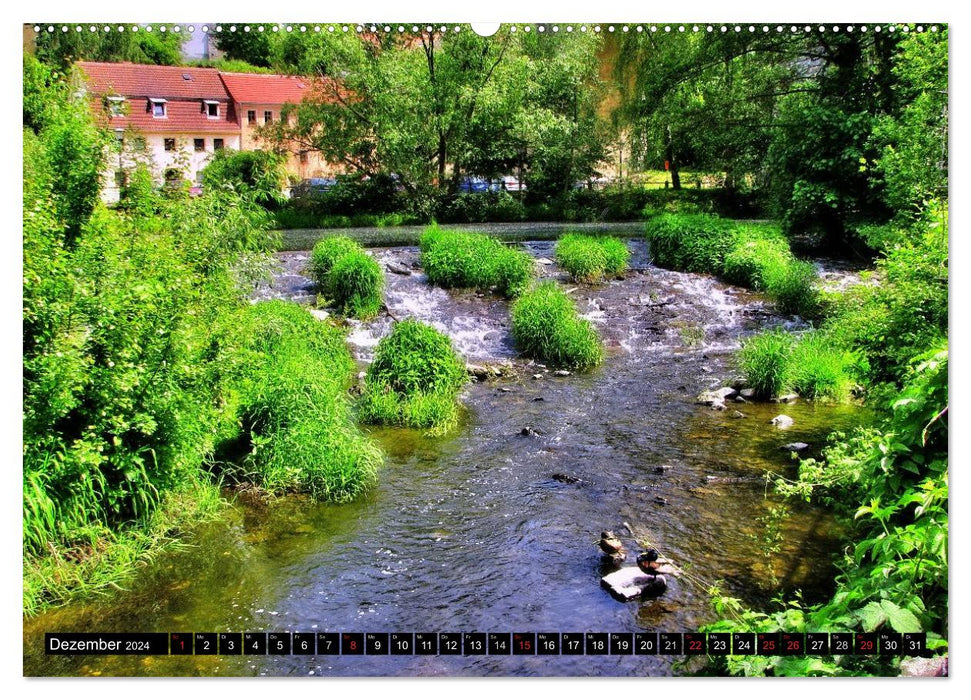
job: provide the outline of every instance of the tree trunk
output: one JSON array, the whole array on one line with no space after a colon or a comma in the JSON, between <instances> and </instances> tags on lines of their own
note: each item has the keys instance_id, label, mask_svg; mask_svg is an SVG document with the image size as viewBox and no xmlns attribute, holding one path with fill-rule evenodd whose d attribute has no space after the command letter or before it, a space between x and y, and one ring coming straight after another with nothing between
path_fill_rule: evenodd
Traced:
<instances>
[{"instance_id":1,"label":"tree trunk","mask_svg":"<svg viewBox=\"0 0 971 700\"><path fill-rule=\"evenodd\" d=\"M439 139L437 156L438 166L438 183L441 188L446 182L445 174L446 170L447 148L447 141L444 134L440 134Z\"/></svg>"}]
</instances>

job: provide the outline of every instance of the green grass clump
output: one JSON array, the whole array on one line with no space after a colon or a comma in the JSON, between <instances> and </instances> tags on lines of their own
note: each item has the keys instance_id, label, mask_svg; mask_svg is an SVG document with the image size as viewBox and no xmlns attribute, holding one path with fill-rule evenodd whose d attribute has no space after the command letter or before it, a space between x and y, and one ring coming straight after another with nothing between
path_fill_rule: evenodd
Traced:
<instances>
[{"instance_id":1,"label":"green grass clump","mask_svg":"<svg viewBox=\"0 0 971 700\"><path fill-rule=\"evenodd\" d=\"M380 451L360 432L353 420L346 395L354 367L340 328L314 318L306 309L289 302L273 301L256 304L248 310L244 331L245 339L236 362L236 378L230 399L235 402L237 425L224 436L216 455L224 470L234 481L250 481L271 492L306 491L317 499L341 502L351 500L368 488L382 459Z\"/></svg>"},{"instance_id":2,"label":"green grass clump","mask_svg":"<svg viewBox=\"0 0 971 700\"><path fill-rule=\"evenodd\" d=\"M860 372L860 363L857 355L848 351L836 343L833 338L821 331L810 331L801 336L792 351L790 358L790 375L791 389L804 397L839 402L847 400L855 383L854 379Z\"/></svg>"},{"instance_id":3,"label":"green grass clump","mask_svg":"<svg viewBox=\"0 0 971 700\"><path fill-rule=\"evenodd\" d=\"M682 271L721 274L725 258L735 246L739 238L739 229L732 221L708 214L664 214L650 219L646 225L647 238L654 263L660 266Z\"/></svg>"},{"instance_id":4,"label":"green grass clump","mask_svg":"<svg viewBox=\"0 0 971 700\"><path fill-rule=\"evenodd\" d=\"M322 288L326 286L329 273L338 259L349 253L358 251L362 249L358 243L346 236L333 236L323 238L315 244L311 252L310 271L315 282Z\"/></svg>"},{"instance_id":5,"label":"green grass clump","mask_svg":"<svg viewBox=\"0 0 971 700\"><path fill-rule=\"evenodd\" d=\"M311 254L310 271L319 289L343 315L364 319L373 317L381 309L384 275L379 264L356 242L345 236L335 236L322 239L315 245Z\"/></svg>"},{"instance_id":6,"label":"green grass clump","mask_svg":"<svg viewBox=\"0 0 971 700\"><path fill-rule=\"evenodd\" d=\"M455 352L450 339L432 327L412 319L407 319L395 324L391 333L380 341L376 349L375 357L365 376L364 390L359 406L359 418L366 423L410 427L427 429L434 434L442 434L454 426L458 418L457 395L467 378L464 364Z\"/></svg>"},{"instance_id":7,"label":"green grass clump","mask_svg":"<svg viewBox=\"0 0 971 700\"><path fill-rule=\"evenodd\" d=\"M579 234L566 234L556 244L556 261L567 270L575 281L586 283L596 283L609 276L616 276L626 269L630 254L625 243L618 238L586 236Z\"/></svg>"},{"instance_id":8,"label":"green grass clump","mask_svg":"<svg viewBox=\"0 0 971 700\"><path fill-rule=\"evenodd\" d=\"M578 316L574 303L554 282L547 281L522 295L512 306L512 330L517 346L524 355L558 366L586 369L597 365L603 360L603 350L599 337L590 323Z\"/></svg>"},{"instance_id":9,"label":"green grass clump","mask_svg":"<svg viewBox=\"0 0 971 700\"><path fill-rule=\"evenodd\" d=\"M815 287L818 276L816 269L811 263L793 259L789 264L779 268L768 268L765 282L767 292L776 302L778 308L781 313L799 315L808 319L817 319L819 304L818 292Z\"/></svg>"},{"instance_id":10,"label":"green grass clump","mask_svg":"<svg viewBox=\"0 0 971 700\"><path fill-rule=\"evenodd\" d=\"M384 284L384 275L379 265L373 258L363 251L353 251L339 258L329 273L328 291L336 306L344 315L364 319L371 318L377 314L383 302L382 295Z\"/></svg>"},{"instance_id":11,"label":"green grass clump","mask_svg":"<svg viewBox=\"0 0 971 700\"><path fill-rule=\"evenodd\" d=\"M493 289L507 297L515 297L526 289L534 274L533 260L527 252L508 247L498 240L484 235L446 230L433 225L426 229L420 240L421 254L421 263L431 283L447 288L474 288L484 290Z\"/></svg>"},{"instance_id":12,"label":"green grass clump","mask_svg":"<svg viewBox=\"0 0 971 700\"><path fill-rule=\"evenodd\" d=\"M792 335L780 329L776 329L758 334L744 341L738 356L739 365L745 377L746 385L755 390L757 395L762 398L769 398L783 393L790 388L792 378L791 371L792 367L791 358L795 341Z\"/></svg>"},{"instance_id":13,"label":"green grass clump","mask_svg":"<svg viewBox=\"0 0 971 700\"><path fill-rule=\"evenodd\" d=\"M725 256L722 276L727 282L759 291L766 290L769 279L776 279L793 260L787 242L773 238L748 240L741 242Z\"/></svg>"},{"instance_id":14,"label":"green grass clump","mask_svg":"<svg viewBox=\"0 0 971 700\"><path fill-rule=\"evenodd\" d=\"M797 336L780 329L759 333L744 342L738 357L746 385L756 390L759 397L768 398L792 391L805 398L844 401L848 399L856 376L860 370L858 358L828 334L820 331L808 331Z\"/></svg>"}]
</instances>

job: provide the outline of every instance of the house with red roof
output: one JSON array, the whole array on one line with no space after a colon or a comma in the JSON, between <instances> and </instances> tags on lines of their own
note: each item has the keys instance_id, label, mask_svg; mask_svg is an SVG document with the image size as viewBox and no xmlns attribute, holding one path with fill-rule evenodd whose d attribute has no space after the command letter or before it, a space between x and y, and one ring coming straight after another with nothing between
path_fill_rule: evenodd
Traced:
<instances>
[{"instance_id":1,"label":"house with red roof","mask_svg":"<svg viewBox=\"0 0 971 700\"><path fill-rule=\"evenodd\" d=\"M315 87L309 79L296 76L261 74L225 73L215 69L116 63L78 62L97 121L115 133L117 147L111 157L103 197L107 201L117 201L127 173L139 162L149 164L157 181L188 181L199 184L202 171L214 152L224 148L250 150L270 147L260 137L260 128L282 118L284 104L299 104ZM294 144L290 150L287 169L292 181L338 174L339 168L323 160L316 151Z\"/></svg>"},{"instance_id":2,"label":"house with red roof","mask_svg":"<svg viewBox=\"0 0 971 700\"><path fill-rule=\"evenodd\" d=\"M78 62L94 112L100 124L115 133L117 148L110 158L112 172L106 181L103 197L109 201L117 200L125 175L139 161L148 164L159 181L198 181L202 170L214 152L224 148L239 149L241 145L240 126L233 102L217 71L213 69L119 63Z\"/></svg>"},{"instance_id":3,"label":"house with red roof","mask_svg":"<svg viewBox=\"0 0 971 700\"><path fill-rule=\"evenodd\" d=\"M240 123L241 149L250 150L266 147L266 143L260 138L259 129L283 118L282 112L285 104L298 104L315 91L324 88L320 80L297 76L265 74L220 72L220 76L230 96ZM319 153L299 144L291 144L286 168L292 178L299 180L315 177L328 177L339 173L340 169L324 160Z\"/></svg>"}]
</instances>

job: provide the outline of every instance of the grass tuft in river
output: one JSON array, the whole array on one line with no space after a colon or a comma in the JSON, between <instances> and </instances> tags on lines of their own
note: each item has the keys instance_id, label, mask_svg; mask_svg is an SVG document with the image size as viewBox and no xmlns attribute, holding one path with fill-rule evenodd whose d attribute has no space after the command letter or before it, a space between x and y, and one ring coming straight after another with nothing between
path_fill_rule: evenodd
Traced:
<instances>
[{"instance_id":1,"label":"grass tuft in river","mask_svg":"<svg viewBox=\"0 0 971 700\"><path fill-rule=\"evenodd\" d=\"M362 422L381 425L394 425L425 429L434 434L443 434L456 424L458 417L457 394L467 379L464 365L454 350L450 339L432 327L412 319L407 319L395 324L391 333L380 341L365 379L364 390L359 406L359 416Z\"/></svg>"},{"instance_id":2,"label":"grass tuft in river","mask_svg":"<svg viewBox=\"0 0 971 700\"><path fill-rule=\"evenodd\" d=\"M602 343L590 322L579 317L573 301L552 280L540 284L520 297L512 306L512 331L518 348L526 356L558 366L586 369L596 366L603 360Z\"/></svg>"},{"instance_id":3,"label":"grass tuft in river","mask_svg":"<svg viewBox=\"0 0 971 700\"><path fill-rule=\"evenodd\" d=\"M335 236L322 239L316 244L311 254L310 271L319 289L344 315L363 319L372 318L381 309L384 275L378 263L366 253L358 243L345 236Z\"/></svg>"},{"instance_id":4,"label":"grass tuft in river","mask_svg":"<svg viewBox=\"0 0 971 700\"><path fill-rule=\"evenodd\" d=\"M421 264L431 283L446 288L474 288L486 291L494 289L499 293L510 298L517 296L527 288L534 275L534 265L532 257L524 251L512 248L493 238L485 235L448 230L432 225L426 229L420 240L421 254Z\"/></svg>"},{"instance_id":5,"label":"grass tuft in river","mask_svg":"<svg viewBox=\"0 0 971 700\"><path fill-rule=\"evenodd\" d=\"M231 370L235 374L227 400L235 404L236 423L226 430L216 455L220 468L235 481L250 481L271 492L304 491L318 499L341 502L355 498L369 486L383 457L378 449L355 425L346 396L353 367L341 328L315 319L307 310L293 303L276 301L257 304L249 309L242 346Z\"/></svg>"},{"instance_id":6,"label":"grass tuft in river","mask_svg":"<svg viewBox=\"0 0 971 700\"><path fill-rule=\"evenodd\" d=\"M575 281L586 283L597 283L608 277L617 276L627 268L630 253L624 241L611 237L597 237L571 233L562 237L556 244L556 262L567 270Z\"/></svg>"}]
</instances>

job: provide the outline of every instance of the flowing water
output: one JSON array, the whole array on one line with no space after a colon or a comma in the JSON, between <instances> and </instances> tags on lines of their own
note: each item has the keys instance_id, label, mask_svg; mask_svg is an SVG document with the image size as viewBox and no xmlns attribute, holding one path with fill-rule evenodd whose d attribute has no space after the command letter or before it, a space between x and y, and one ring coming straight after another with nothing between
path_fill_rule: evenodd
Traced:
<instances>
[{"instance_id":1,"label":"flowing water","mask_svg":"<svg viewBox=\"0 0 971 700\"><path fill-rule=\"evenodd\" d=\"M768 606L774 577L785 590L802 589L810 599L830 591L839 531L825 509L792 505L781 551L767 558L759 542L767 530L766 471L793 476L795 465L781 445L801 440L817 452L829 430L850 428L869 419L859 406L735 403L722 413L694 403L697 393L733 380L732 354L745 336L770 326L803 327L799 319L780 317L763 298L708 277L653 268L643 240L630 240L633 268L622 279L596 286L574 285L552 261L554 242L527 242L541 276L559 280L606 341L608 359L595 372L565 375L517 357L509 332L508 303L492 295L430 287L418 267L418 250L410 247L375 249L371 253L389 268L386 304L396 318L415 316L447 333L468 362L502 366L502 376L470 384L461 397L466 410L461 428L440 439L401 429L372 430L388 457L373 492L351 504L334 507L291 496L268 503L237 500L223 520L201 527L188 550L165 555L139 574L130 591L54 610L24 623L25 671L28 675L670 675L672 657L588 656L45 657L41 651L43 631L134 631L579 632L690 631L713 619L707 593L695 580L720 581L724 591L756 606ZM692 575L673 580L661 597L625 603L613 599L598 583L603 572L596 541L604 528L624 535L632 560L638 550L624 522ZM279 253L281 271L255 297L313 301L313 284L303 275L307 252ZM352 322L347 341L363 367L393 320L385 314L369 323ZM783 412L796 420L787 431L772 426L769 419Z\"/></svg>"}]
</instances>

